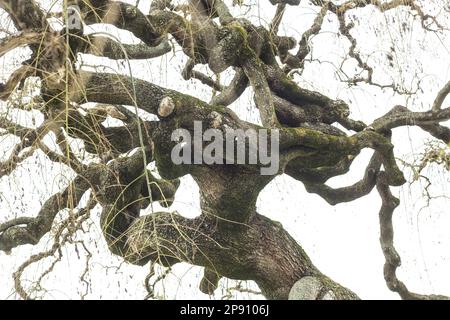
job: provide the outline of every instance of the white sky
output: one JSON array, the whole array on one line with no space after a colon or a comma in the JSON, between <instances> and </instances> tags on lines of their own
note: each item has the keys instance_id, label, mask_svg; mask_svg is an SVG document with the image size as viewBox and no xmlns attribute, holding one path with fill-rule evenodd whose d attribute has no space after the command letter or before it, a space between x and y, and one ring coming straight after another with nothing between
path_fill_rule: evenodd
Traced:
<instances>
[{"instance_id":1,"label":"white sky","mask_svg":"<svg viewBox=\"0 0 450 320\"><path fill-rule=\"evenodd\" d=\"M336 34L337 26L336 18L331 14L325 20L322 33L313 39L313 58L333 63L307 63L305 71L295 79L303 86L346 101L351 104L352 118L369 122L385 113L396 104L402 104L413 110L427 110L441 86L450 79L449 34L424 33L420 28L420 23L402 10L382 14L369 8L361 10L354 31L361 51L375 69L374 80L384 83L394 81L406 89L415 89L419 80L423 89L409 99L365 85L349 88L337 81L335 67L346 54L349 42ZM383 277L383 258L379 243L378 216L380 201L376 191L357 201L332 207L319 197L307 193L301 183L285 175L278 177L263 190L259 197L257 206L260 213L280 222L303 247L320 270L336 281L355 291L363 299L397 299L396 295L387 290ZM450 295L449 257L450 247L450 217L448 209L450 201L442 196L449 195L450 174L441 168L432 165L425 173L432 178L431 195L438 197L427 204L423 197L425 180L394 189L394 194L402 200L394 215L395 243L404 263L397 273L412 291ZM49 163L42 154L34 154L9 176L0 179L0 222L22 215L32 216L37 213L43 201L66 184L73 175L65 166ZM97 223L99 210L93 210L92 223L88 233L79 237L85 239L93 256L87 278L91 283L87 298L142 298L146 295L142 284L149 267L132 266L109 254ZM177 56L170 53L163 57L150 60L130 62L135 76L169 88L194 95L208 101L211 94L210 90L194 80L185 82L180 74L186 60L177 46ZM72 244L63 249L64 255L51 274L42 281L48 291L39 293L40 298L79 298L86 286L79 280L85 266L84 252L79 246L79 257ZM158 294L167 299L209 299L197 289L201 273L201 268L181 264L174 267L171 274L157 288ZM0 252L0 299L18 298L13 289L12 274L31 253L37 253L52 244L47 235L37 247L25 246L14 250L10 257ZM407 161L417 157L430 137L416 128L395 129L393 138L397 157ZM316 12L303 1L299 7L288 7L280 32L298 38L311 24ZM199 214L198 188L190 177L184 177L172 209L190 218ZM248 10L246 17L256 24L266 24L274 14L274 7L266 0L259 1L243 1L252 7L233 8L234 14L242 14ZM350 185L361 177L372 152L364 151L353 164L349 174L330 180L332 186ZM256 122L260 120L253 106L251 94L248 90L232 107L243 119ZM26 50L15 50L0 60L0 80L4 81L25 57ZM50 259L31 266L24 274L24 279L36 279L49 265ZM112 63L100 58L85 57L87 63L102 63L122 73L129 72L125 64ZM15 140L11 137L0 137L0 158L4 160ZM32 113L22 112L14 116L21 122L33 126ZM345 72L351 76L356 66L355 60L347 60L344 65ZM393 47L394 65L385 67L386 55ZM444 0L427 1L431 11L442 5ZM141 10L148 11L149 1L141 1ZM442 21L448 23L450 12L439 16ZM0 112L12 112L5 104L0 104ZM120 33L127 42L133 41L129 34ZM0 19L2 26L9 24L2 13ZM216 291L216 298L220 298L224 293L223 288ZM35 114L35 125L43 119ZM224 279L222 283L225 287L233 283ZM411 178L410 171L405 171L407 178ZM31 283L24 281L25 288ZM252 298L244 293L243 298Z\"/></svg>"}]
</instances>

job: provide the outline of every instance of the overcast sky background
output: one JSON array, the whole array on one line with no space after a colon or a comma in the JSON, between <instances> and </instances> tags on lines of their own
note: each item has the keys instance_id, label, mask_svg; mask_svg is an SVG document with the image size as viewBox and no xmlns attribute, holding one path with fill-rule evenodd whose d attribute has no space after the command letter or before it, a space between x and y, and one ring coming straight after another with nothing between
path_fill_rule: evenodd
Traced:
<instances>
[{"instance_id":1,"label":"overcast sky background","mask_svg":"<svg viewBox=\"0 0 450 320\"><path fill-rule=\"evenodd\" d=\"M315 61L308 63L302 75L294 79L304 87L319 91L333 98L343 99L351 105L352 118L369 123L399 103L417 111L428 110L439 89L450 79L450 34L424 32L419 21L403 9L381 13L371 8L352 11L358 16L352 33L358 40L358 49L375 69L374 80L384 84L394 83L406 89L415 90L419 82L422 89L410 97L396 95L389 89L383 90L365 85L349 88L338 80L336 67L347 54L349 42L337 33L337 18L331 14L326 17L321 33L312 40L312 56ZM282 174L273 180L260 194L257 205L259 213L281 222L286 230L300 243L321 271L366 299L397 299L397 295L388 291L383 278L383 258L379 243L378 212L381 202L376 191L361 199L350 203L331 206L318 196L307 193L301 183ZM423 195L426 182L422 180L392 190L401 201L394 218L395 242L403 262L398 274L412 291L450 295L450 235L449 188L450 174L441 167L431 166L423 172L434 181L429 190L435 198L428 203ZM49 196L63 188L74 175L66 166L52 163L37 151L10 175L0 179L0 222L22 215L34 216ZM79 239L84 239L93 256L89 264L90 273L85 277L90 283L86 299L102 298L142 299L146 294L142 283L150 268L131 266L109 253L98 225L99 207L92 211L87 234L78 233ZM194 80L183 81L180 73L187 59L176 46L176 55L172 52L156 59L130 62L133 76L210 101L211 89ZM86 291L86 284L79 281L86 264L84 251L80 246L66 245L62 259L42 282L46 290L36 293L38 297L47 299L60 298L78 299ZM197 289L203 269L179 263L164 281L157 285L157 294L166 299L210 299ZM51 246L51 238L46 235L37 246L25 246L14 249L10 256L0 252L0 299L14 299L19 297L14 291L12 273L33 253L37 253ZM393 137L396 157L409 161L419 157L430 137L418 129L412 127L395 130ZM311 24L317 10L303 1L299 7L288 7L279 33L299 38ZM171 210L192 218L199 214L198 188L190 177L184 177ZM268 25L276 9L266 0L245 0L242 7L232 7L232 12L250 19L253 23ZM361 178L372 152L365 149L355 161L349 173L329 181L329 185L336 187L352 184ZM27 56L27 49L17 49L0 59L0 81L5 81L9 75ZM242 118L254 122L259 122L259 116L254 107L251 93L249 89L231 108ZM29 126L38 126L43 118L36 112L14 112L4 103L0 103L0 112ZM103 64L109 72L130 73L126 63L118 63L90 56L83 56L85 64ZM446 0L427 1L425 7L432 15L440 12L438 20L449 27L450 13L440 11ZM31 284L26 279L35 280L52 262L48 259L33 265L23 274L25 288ZM0 159L5 160L17 139L10 136L0 136ZM221 298L226 292L225 288L235 284L224 278L214 298ZM355 60L347 60L342 67L350 77L356 71ZM107 29L129 43L137 40L128 33ZM141 0L139 8L148 13L150 2ZM9 26L9 22L4 13L0 13L1 27ZM393 66L388 66L386 56L389 52L393 57ZM235 293L234 297L249 298L262 297ZM50 1L39 1L44 7L49 8ZM405 168L406 178L411 181L411 172ZM53 138L47 137L48 145L54 145ZM230 71L223 81L231 78ZM58 10L58 4L52 9ZM448 98L444 106L450 103Z\"/></svg>"}]
</instances>

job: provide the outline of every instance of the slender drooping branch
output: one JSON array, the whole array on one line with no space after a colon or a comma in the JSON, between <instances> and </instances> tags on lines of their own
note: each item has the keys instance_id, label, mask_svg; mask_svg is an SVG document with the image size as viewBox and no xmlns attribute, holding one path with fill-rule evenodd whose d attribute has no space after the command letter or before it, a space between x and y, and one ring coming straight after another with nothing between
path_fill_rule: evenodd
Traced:
<instances>
[{"instance_id":1,"label":"slender drooping branch","mask_svg":"<svg viewBox=\"0 0 450 320\"><path fill-rule=\"evenodd\" d=\"M66 208L72 209L76 207L83 195L92 185L98 178L98 168L95 166L89 168L81 175L77 176L74 180L70 182L68 187L64 190L51 196L43 205L36 218L28 218L15 221L13 224L7 222L0 225L0 251L10 252L14 248L26 244L37 244L42 237L49 232L53 224L53 220L60 211Z\"/></svg>"},{"instance_id":2,"label":"slender drooping branch","mask_svg":"<svg viewBox=\"0 0 450 320\"><path fill-rule=\"evenodd\" d=\"M392 220L394 210L399 204L399 199L393 196L387 182L388 177L385 171L381 171L377 177L377 189L382 200L382 205L379 213L380 227L380 241L382 250L386 261L384 267L384 276L389 289L399 294L402 299L413 300L449 300L450 298L442 295L425 295L413 293L409 291L404 283L397 278L396 271L401 264L401 260L399 255L394 246L394 230Z\"/></svg>"}]
</instances>

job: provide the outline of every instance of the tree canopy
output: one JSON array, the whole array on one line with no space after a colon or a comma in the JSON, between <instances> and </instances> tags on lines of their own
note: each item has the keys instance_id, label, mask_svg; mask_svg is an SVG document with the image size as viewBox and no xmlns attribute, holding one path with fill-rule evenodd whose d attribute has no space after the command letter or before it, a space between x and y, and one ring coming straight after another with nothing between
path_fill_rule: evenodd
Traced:
<instances>
[{"instance_id":1,"label":"tree canopy","mask_svg":"<svg viewBox=\"0 0 450 320\"><path fill-rule=\"evenodd\" d=\"M21 281L24 270L37 261L50 257L60 257L61 247L76 242L96 205L101 207L100 226L109 250L129 264L171 267L181 262L203 267L204 275L198 286L203 293L213 294L221 278L254 281L267 299L287 299L295 283L304 296L314 299L358 299L357 293L333 280L319 270L299 243L277 222L257 212L256 202L262 190L277 176L283 174L302 182L307 192L318 195L331 205L358 200L376 189L381 200L379 215L380 245L385 258L384 275L387 287L404 299L448 299L438 294L427 295L410 291L396 273L402 261L394 245L393 215L401 200L391 190L406 184L405 167L413 171L417 180L427 165L434 162L449 171L450 107L446 98L450 92L450 78L445 79L430 101L421 101L422 109L406 104L393 104L388 112L368 122L354 117L355 102L310 89L302 80L303 73L326 62L315 58L315 50L327 50L327 44L314 40L322 33L326 20L332 21L333 32L345 40L344 54L336 68L337 81L352 89L365 88L392 92L408 101L427 88L417 74L409 74L408 65L399 67L411 80L411 87L402 86L397 78L389 82L388 68L396 58L397 48L366 55L364 39L355 36L357 25L371 24L371 14L402 19L398 25L449 40L450 6L443 1L389 0L306 1L294 0L270 0L273 10L273 20L259 23L245 14L246 1L196 0L181 1L155 0L149 2L149 12L142 11L137 3L106 0L74 0L54 1L59 10L47 9L35 0L0 0L0 8L13 27L1 31L0 57L28 47L29 53L0 86L0 99L4 101L8 111L0 115L0 136L15 136L15 145L3 147L6 155L0 164L0 177L7 177L37 152L73 173L73 179L44 202L36 216L20 215L0 223L0 251L14 255L14 248L26 245L37 245L44 236L51 235L52 243L44 252L33 255L13 274L17 293L24 299L35 297ZM261 175L262 163L175 163L171 157L174 146L173 132L179 128L194 133L195 122L224 134L228 129L261 130L277 134L279 169L275 174ZM194 80L212 92L208 102L193 91L188 94L137 77L129 61L154 59L166 55L183 58L182 78L187 82ZM420 128L431 139L430 148L417 164L410 164L395 155L393 137L396 129L409 126ZM190 174L199 188L201 214L193 219L170 210L182 177ZM363 148L374 151L358 182L335 189L326 183L331 179L348 173ZM308 28L296 37L281 30L284 15L291 11L300 13L311 9L315 17ZM244 120L230 107L250 89L252 97L248 107L260 117L255 121ZM119 73L84 62L93 56L123 63L127 72ZM36 126L21 123L14 111L38 113L42 119ZM105 31L92 31L99 25L128 32L128 36L139 40L132 44ZM46 142L50 136L56 141L56 149ZM168 210L153 211L156 203ZM83 148L74 148L74 141L80 142Z\"/></svg>"}]
</instances>

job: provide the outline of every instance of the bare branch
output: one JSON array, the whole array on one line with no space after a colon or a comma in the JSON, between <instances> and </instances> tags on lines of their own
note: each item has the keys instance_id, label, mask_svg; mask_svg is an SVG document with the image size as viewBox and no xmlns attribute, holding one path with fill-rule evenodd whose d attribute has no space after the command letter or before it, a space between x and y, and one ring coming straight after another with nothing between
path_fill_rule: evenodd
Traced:
<instances>
[{"instance_id":1,"label":"bare branch","mask_svg":"<svg viewBox=\"0 0 450 320\"><path fill-rule=\"evenodd\" d=\"M11 36L6 37L0 40L0 58L6 53L21 46L39 43L42 39L42 33L30 31L28 32L20 32L15 34Z\"/></svg>"},{"instance_id":2,"label":"bare branch","mask_svg":"<svg viewBox=\"0 0 450 320\"><path fill-rule=\"evenodd\" d=\"M0 8L4 9L9 15L14 23L15 26L18 31L29 29L38 29L43 30L49 27L46 20L45 16L41 10L36 3L32 0L0 0Z\"/></svg>"},{"instance_id":3,"label":"bare branch","mask_svg":"<svg viewBox=\"0 0 450 320\"><path fill-rule=\"evenodd\" d=\"M288 68L285 68L285 72L287 73L293 69L300 68L304 68L304 61L306 57L310 51L310 46L309 41L310 37L316 35L320 32L324 17L328 11L328 2L322 8L315 19L312 26L308 30L304 32L301 39L299 43L299 47L298 51L295 56L289 54L285 57L284 61L288 66Z\"/></svg>"},{"instance_id":4,"label":"bare branch","mask_svg":"<svg viewBox=\"0 0 450 320\"><path fill-rule=\"evenodd\" d=\"M281 3L277 5L277 7L276 12L273 18L269 29L271 33L271 34L276 35L278 32L279 27L281 22L286 8L286 4L285 3Z\"/></svg>"},{"instance_id":5,"label":"bare branch","mask_svg":"<svg viewBox=\"0 0 450 320\"><path fill-rule=\"evenodd\" d=\"M450 93L450 80L439 92L433 103L432 107L432 111L435 112L439 112L445 99Z\"/></svg>"},{"instance_id":6,"label":"bare branch","mask_svg":"<svg viewBox=\"0 0 450 320\"><path fill-rule=\"evenodd\" d=\"M399 204L399 200L393 196L387 183L388 177L386 173L383 171L379 173L377 180L377 188L382 200L382 206L379 213L380 225L380 241L382 250L386 261L384 267L384 276L388 287L391 291L396 292L400 295L402 299L415 300L446 300L450 299L449 297L438 295L423 295L410 292L404 283L397 278L396 271L401 263L401 259L394 246L394 231L392 221L393 212Z\"/></svg>"},{"instance_id":7,"label":"bare branch","mask_svg":"<svg viewBox=\"0 0 450 320\"><path fill-rule=\"evenodd\" d=\"M88 168L82 175L78 175L69 185L66 189L50 197L43 205L36 218L26 221L26 226L11 225L7 222L4 224L0 225L0 230L4 230L0 234L0 250L7 252L16 247L26 244L37 244L44 235L50 231L55 216L62 210L66 208L74 208L79 202L84 193L91 187L91 184L98 184L98 178L99 170L98 166L94 166Z\"/></svg>"},{"instance_id":8,"label":"bare branch","mask_svg":"<svg viewBox=\"0 0 450 320\"><path fill-rule=\"evenodd\" d=\"M443 122L450 119L450 108L441 109L436 112L431 111L423 112L413 112L403 106L396 106L385 115L377 119L369 126L375 130L375 131L382 132L398 127L412 125L418 126L427 131L437 138L442 140L446 143L449 143L450 129L439 125L439 122Z\"/></svg>"},{"instance_id":9,"label":"bare branch","mask_svg":"<svg viewBox=\"0 0 450 320\"><path fill-rule=\"evenodd\" d=\"M334 189L324 184L316 183L313 181L303 180L305 187L308 192L318 194L330 204L333 205L344 202L349 202L362 197L370 193L376 185L376 178L381 166L381 157L376 153L375 153L365 171L364 177L359 181L351 186Z\"/></svg>"},{"instance_id":10,"label":"bare branch","mask_svg":"<svg viewBox=\"0 0 450 320\"><path fill-rule=\"evenodd\" d=\"M198 71L194 70L195 65L195 61L193 59L189 59L185 66L185 67L182 72L182 75L185 80L188 80L192 78L199 80L204 84L207 85L217 91L221 91L225 88L220 84L220 82L214 80L208 76Z\"/></svg>"},{"instance_id":11,"label":"bare branch","mask_svg":"<svg viewBox=\"0 0 450 320\"><path fill-rule=\"evenodd\" d=\"M33 75L35 71L35 69L27 65L22 66L12 73L8 80L5 84L1 83L0 84L0 100L7 100L14 91L18 85L19 85L28 77Z\"/></svg>"},{"instance_id":12,"label":"bare branch","mask_svg":"<svg viewBox=\"0 0 450 320\"><path fill-rule=\"evenodd\" d=\"M239 68L240 69L236 69L236 72L231 82L227 87L223 88L219 94L213 97L210 103L213 105L227 106L231 104L239 98L248 86L248 79L243 70Z\"/></svg>"},{"instance_id":13,"label":"bare branch","mask_svg":"<svg viewBox=\"0 0 450 320\"><path fill-rule=\"evenodd\" d=\"M113 59L149 59L161 56L171 51L171 47L168 41L164 41L154 47L149 46L143 43L134 45L124 44L119 43L112 39L106 37L96 36L89 36L88 41L91 45L86 53L90 53L98 56L102 56Z\"/></svg>"}]
</instances>

